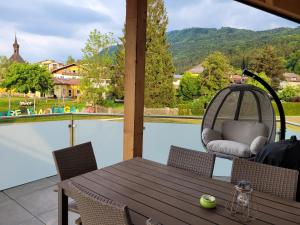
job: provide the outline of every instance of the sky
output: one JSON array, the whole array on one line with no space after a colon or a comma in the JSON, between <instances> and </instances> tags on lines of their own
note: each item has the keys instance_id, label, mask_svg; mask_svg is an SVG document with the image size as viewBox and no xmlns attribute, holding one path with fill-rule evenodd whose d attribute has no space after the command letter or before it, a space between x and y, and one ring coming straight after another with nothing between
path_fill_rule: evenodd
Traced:
<instances>
[{"instance_id":1,"label":"sky","mask_svg":"<svg viewBox=\"0 0 300 225\"><path fill-rule=\"evenodd\" d=\"M36 62L48 59L53 59L64 63L70 54L76 59L80 59L83 56L81 51L88 37L90 31L96 28L104 33L112 32L116 39L122 35L122 31L125 19L125 6L126 0L12 0L0 1L0 54L10 57L13 51L12 45L14 40L14 35L16 32L20 48L20 54L27 61L32 62ZM256 9L231 0L164 0L169 18L169 25L168 30L175 30L193 27L218 28L225 27L230 27L257 30L265 30L280 27L296 27L300 25L287 20Z\"/></svg>"}]
</instances>

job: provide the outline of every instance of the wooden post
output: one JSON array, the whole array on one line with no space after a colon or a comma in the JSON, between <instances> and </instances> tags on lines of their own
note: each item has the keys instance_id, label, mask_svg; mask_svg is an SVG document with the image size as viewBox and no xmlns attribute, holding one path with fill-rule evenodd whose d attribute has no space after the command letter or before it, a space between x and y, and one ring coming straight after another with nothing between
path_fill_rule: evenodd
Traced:
<instances>
[{"instance_id":1,"label":"wooden post","mask_svg":"<svg viewBox=\"0 0 300 225\"><path fill-rule=\"evenodd\" d=\"M147 15L147 0L126 0L126 15L125 48L125 97L124 112L123 159L126 160L135 157L142 157L143 139L144 102L144 92L145 70L146 33Z\"/></svg>"}]
</instances>

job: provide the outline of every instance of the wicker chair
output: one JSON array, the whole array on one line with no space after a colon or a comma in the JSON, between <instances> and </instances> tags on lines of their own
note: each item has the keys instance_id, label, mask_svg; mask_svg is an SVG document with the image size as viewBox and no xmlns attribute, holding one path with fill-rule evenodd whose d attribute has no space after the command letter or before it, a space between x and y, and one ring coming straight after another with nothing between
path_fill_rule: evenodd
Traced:
<instances>
[{"instance_id":1,"label":"wicker chair","mask_svg":"<svg viewBox=\"0 0 300 225\"><path fill-rule=\"evenodd\" d=\"M272 194L289 200L295 200L296 196L298 176L299 171L284 168L267 165L254 162L242 159L235 158L233 162L233 166L231 176L231 183L235 184L242 180L250 181L252 185L254 190L260 191L266 193Z\"/></svg>"},{"instance_id":2,"label":"wicker chair","mask_svg":"<svg viewBox=\"0 0 300 225\"><path fill-rule=\"evenodd\" d=\"M213 169L214 169L215 155L208 153L201 152L187 149L171 145L170 150L168 161L166 165L186 170L197 174L201 176L210 177L212 177Z\"/></svg>"},{"instance_id":3,"label":"wicker chair","mask_svg":"<svg viewBox=\"0 0 300 225\"><path fill-rule=\"evenodd\" d=\"M73 182L70 182L69 185L72 195L78 206L82 222L85 225L132 225L128 211L127 206L113 201L97 194Z\"/></svg>"},{"instance_id":4,"label":"wicker chair","mask_svg":"<svg viewBox=\"0 0 300 225\"><path fill-rule=\"evenodd\" d=\"M57 172L59 177L61 181L92 171L97 169L97 165L92 146L91 141L86 143L80 144L75 146L66 148L59 150L53 151L53 156L55 163ZM75 212L79 214L77 206L73 200L69 204L69 211ZM80 219L75 222L80 225ZM71 198L71 193L67 193ZM57 189L53 190L57 192Z\"/></svg>"}]
</instances>

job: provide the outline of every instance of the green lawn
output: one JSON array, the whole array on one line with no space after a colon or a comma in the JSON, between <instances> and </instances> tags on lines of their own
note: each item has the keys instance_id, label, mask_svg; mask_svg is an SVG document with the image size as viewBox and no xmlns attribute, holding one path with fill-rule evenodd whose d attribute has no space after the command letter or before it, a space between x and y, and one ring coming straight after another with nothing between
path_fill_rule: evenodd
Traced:
<instances>
[{"instance_id":1,"label":"green lawn","mask_svg":"<svg viewBox=\"0 0 300 225\"><path fill-rule=\"evenodd\" d=\"M117 117L109 117L89 115L67 115L61 114L63 115L55 115L44 117L36 117L34 116L26 118L21 117L16 119L17 118L12 118L0 119L0 123L13 123L34 122L51 121L68 120L75 119L73 120L90 119L112 119ZM74 106L78 109L81 109L85 107L85 103L79 103L75 100L65 99L65 102L61 99L40 99L36 98L36 107L37 111L40 109L52 108L53 107ZM177 123L200 124L201 120L194 119L190 119L160 118L145 118L145 122L173 123ZM287 108L287 102L284 106L287 111L292 111L287 114L286 120L291 122L300 123L300 116L291 116L289 115L293 110L295 113L295 107L298 113L298 109L300 105L300 103L291 103ZM25 101L25 98L12 97L11 102L11 109L14 110L23 108L19 106L20 101ZM0 97L0 112L4 112L8 111L8 98ZM294 126L288 125L287 128L294 131L300 132L300 128ZM116 104L112 107L123 107L123 104ZM32 101L34 100L29 98L28 101ZM31 109L34 106L30 106Z\"/></svg>"},{"instance_id":2,"label":"green lawn","mask_svg":"<svg viewBox=\"0 0 300 225\"><path fill-rule=\"evenodd\" d=\"M64 101L61 99L42 99L36 98L36 108L37 110L42 109L51 108L54 106L58 107L67 106L74 106L77 108L83 108L85 105L85 103L79 103L75 100L65 99ZM11 109L14 110L20 109L23 108L19 105L21 101L24 102L26 98L22 97L12 97L11 100ZM4 112L8 111L9 101L7 97L1 97L0 100L0 112ZM33 99L29 98L28 97L27 101L33 102ZM34 106L28 106L31 108Z\"/></svg>"}]
</instances>

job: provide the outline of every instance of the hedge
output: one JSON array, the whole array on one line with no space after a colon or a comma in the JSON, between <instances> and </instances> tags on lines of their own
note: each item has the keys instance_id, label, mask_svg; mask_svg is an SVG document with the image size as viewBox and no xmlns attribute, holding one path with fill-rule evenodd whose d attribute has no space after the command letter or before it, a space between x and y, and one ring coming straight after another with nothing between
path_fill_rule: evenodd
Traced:
<instances>
[{"instance_id":1,"label":"hedge","mask_svg":"<svg viewBox=\"0 0 300 225\"><path fill-rule=\"evenodd\" d=\"M198 101L196 100L193 102L189 102L185 104L179 104L178 107L178 114L181 115L196 115L194 116L203 115L204 113L204 106L202 101ZM300 102L282 102L282 103L284 110L286 116L300 116ZM279 115L278 110L275 103L272 103L275 110L275 112L277 116Z\"/></svg>"}]
</instances>

